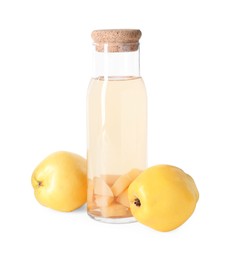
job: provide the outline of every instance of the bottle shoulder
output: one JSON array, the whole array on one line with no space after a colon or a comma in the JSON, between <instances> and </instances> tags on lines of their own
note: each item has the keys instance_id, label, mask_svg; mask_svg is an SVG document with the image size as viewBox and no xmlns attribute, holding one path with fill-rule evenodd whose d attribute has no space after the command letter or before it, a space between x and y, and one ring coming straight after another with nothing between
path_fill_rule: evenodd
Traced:
<instances>
[{"instance_id":1,"label":"bottle shoulder","mask_svg":"<svg viewBox=\"0 0 240 260\"><path fill-rule=\"evenodd\" d=\"M102 77L97 77L99 78L92 78L90 81L89 85L89 89L97 87L105 87L120 88L118 87L126 88L141 87L145 87L144 81L143 81L142 77L110 77L106 78Z\"/></svg>"}]
</instances>

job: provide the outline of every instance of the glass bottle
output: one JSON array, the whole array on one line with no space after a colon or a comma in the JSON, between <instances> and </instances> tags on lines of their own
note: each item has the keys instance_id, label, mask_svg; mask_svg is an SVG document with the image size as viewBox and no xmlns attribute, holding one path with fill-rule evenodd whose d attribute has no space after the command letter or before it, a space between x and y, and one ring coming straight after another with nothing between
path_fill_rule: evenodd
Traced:
<instances>
[{"instance_id":1,"label":"glass bottle","mask_svg":"<svg viewBox=\"0 0 240 260\"><path fill-rule=\"evenodd\" d=\"M92 32L93 45L94 49L93 75L89 85L87 99L87 139L88 149L87 153L88 165L88 187L87 210L89 215L93 218L104 222L117 223L125 223L135 221L131 213L127 192L129 184L147 167L147 101L146 92L143 80L140 76L139 51L139 40L141 36L141 30L97 30Z\"/></svg>"}]
</instances>

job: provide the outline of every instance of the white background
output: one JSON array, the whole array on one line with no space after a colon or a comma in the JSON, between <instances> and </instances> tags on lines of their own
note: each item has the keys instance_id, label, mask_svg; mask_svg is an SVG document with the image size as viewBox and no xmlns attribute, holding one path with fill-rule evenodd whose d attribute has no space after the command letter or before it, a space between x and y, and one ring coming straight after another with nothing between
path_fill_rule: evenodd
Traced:
<instances>
[{"instance_id":1,"label":"white background","mask_svg":"<svg viewBox=\"0 0 240 260\"><path fill-rule=\"evenodd\" d=\"M92 0L84 1L24 0L20 1L0 0L0 7L0 211L0 259L72 259L161 259L178 259L182 260L203 259L240 259L239 245L240 223L239 204L240 106L240 6L239 1L203 0L133 1ZM200 199L193 215L185 224L176 230L168 233L160 233L138 223L121 225L102 224L92 220L87 216L85 208L69 213L61 213L43 207L35 200L30 180L32 172L37 164L50 153L60 150L67 150L86 156L86 91L91 76L92 42L90 35L92 30L104 28L138 28L142 30L141 47L141 72L146 84L148 95L149 121L148 126L148 158L149 166L162 163L173 164L183 169L195 179L200 193Z\"/></svg>"}]
</instances>

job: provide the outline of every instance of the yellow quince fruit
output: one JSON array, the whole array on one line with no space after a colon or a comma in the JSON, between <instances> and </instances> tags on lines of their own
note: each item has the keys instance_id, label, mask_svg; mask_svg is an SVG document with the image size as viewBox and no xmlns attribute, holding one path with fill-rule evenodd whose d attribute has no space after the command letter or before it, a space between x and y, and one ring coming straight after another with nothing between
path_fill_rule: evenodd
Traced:
<instances>
[{"instance_id":1,"label":"yellow quince fruit","mask_svg":"<svg viewBox=\"0 0 240 260\"><path fill-rule=\"evenodd\" d=\"M86 160L79 155L72 153L64 151L59 151L61 152L56 152L48 156L41 162L32 173L32 184L34 191L35 196L39 203L47 207L57 210L67 212L72 211L82 206L86 202L87 196L87 167Z\"/></svg>"},{"instance_id":2,"label":"yellow quince fruit","mask_svg":"<svg viewBox=\"0 0 240 260\"><path fill-rule=\"evenodd\" d=\"M193 213L199 198L198 190L192 177L184 172L184 171L176 167L168 165L156 165L145 170L131 183L128 189L128 196L130 203L130 208L133 215L139 222L152 228L159 231L169 231L175 229L184 223Z\"/></svg>"}]
</instances>

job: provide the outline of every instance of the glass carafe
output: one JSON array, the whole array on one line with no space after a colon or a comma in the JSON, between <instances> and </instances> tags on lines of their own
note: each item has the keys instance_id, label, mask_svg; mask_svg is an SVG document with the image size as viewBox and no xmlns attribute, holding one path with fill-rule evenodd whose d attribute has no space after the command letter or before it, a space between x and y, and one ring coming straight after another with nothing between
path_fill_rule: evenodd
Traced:
<instances>
[{"instance_id":1,"label":"glass carafe","mask_svg":"<svg viewBox=\"0 0 240 260\"><path fill-rule=\"evenodd\" d=\"M134 221L130 209L130 204L127 193L128 187L131 183L147 166L147 101L146 92L143 80L140 75L139 50L139 40L141 36L141 30L98 30L92 32L93 44L94 51L93 74L88 88L87 105L87 140L88 148L87 152L88 168L88 188L87 209L90 216L97 220L113 223L125 223Z\"/></svg>"}]
</instances>

